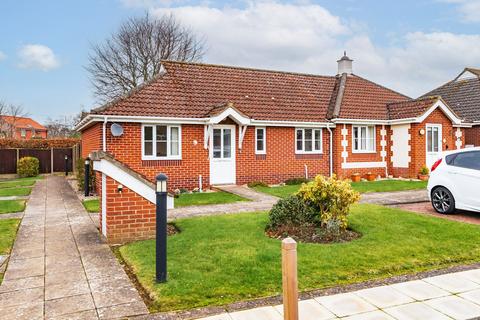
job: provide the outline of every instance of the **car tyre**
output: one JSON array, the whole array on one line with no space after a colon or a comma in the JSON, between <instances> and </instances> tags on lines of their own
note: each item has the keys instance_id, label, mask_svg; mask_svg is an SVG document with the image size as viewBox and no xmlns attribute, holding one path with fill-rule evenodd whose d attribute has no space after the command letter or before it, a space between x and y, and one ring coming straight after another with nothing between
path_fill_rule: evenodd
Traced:
<instances>
[{"instance_id":1,"label":"car tyre","mask_svg":"<svg viewBox=\"0 0 480 320\"><path fill-rule=\"evenodd\" d=\"M437 187L432 191L431 198L431 202L433 207L438 213L445 214L452 214L455 210L455 200L452 193L448 189L444 187Z\"/></svg>"}]
</instances>

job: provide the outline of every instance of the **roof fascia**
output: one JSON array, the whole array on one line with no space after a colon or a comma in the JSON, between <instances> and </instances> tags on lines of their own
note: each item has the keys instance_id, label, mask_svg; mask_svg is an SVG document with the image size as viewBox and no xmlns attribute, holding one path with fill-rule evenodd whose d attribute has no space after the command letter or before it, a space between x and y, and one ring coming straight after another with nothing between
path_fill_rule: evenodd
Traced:
<instances>
[{"instance_id":1,"label":"roof fascia","mask_svg":"<svg viewBox=\"0 0 480 320\"><path fill-rule=\"evenodd\" d=\"M249 125L251 121L251 119L241 114L235 109L232 107L228 107L218 115L208 118L208 124L216 124L222 121L228 117L231 117L237 124L242 125Z\"/></svg>"},{"instance_id":2,"label":"roof fascia","mask_svg":"<svg viewBox=\"0 0 480 320\"><path fill-rule=\"evenodd\" d=\"M440 108L443 112L453 123L453 124L458 125L462 123L461 119L459 119L445 103L440 99L438 99L422 116L418 117L416 122L420 123L424 121L432 112L438 108Z\"/></svg>"}]
</instances>

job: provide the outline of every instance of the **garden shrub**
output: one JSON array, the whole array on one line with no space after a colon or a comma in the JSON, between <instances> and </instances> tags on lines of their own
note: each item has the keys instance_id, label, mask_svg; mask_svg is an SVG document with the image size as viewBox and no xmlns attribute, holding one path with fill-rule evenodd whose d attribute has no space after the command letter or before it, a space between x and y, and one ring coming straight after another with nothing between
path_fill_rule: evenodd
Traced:
<instances>
[{"instance_id":1,"label":"garden shrub","mask_svg":"<svg viewBox=\"0 0 480 320\"><path fill-rule=\"evenodd\" d=\"M347 215L349 214L350 206L360 199L360 194L353 189L347 180L338 180L335 176L327 178L318 174L312 182L303 185L296 194L299 198L305 201L308 205L312 207L319 213L322 227L332 227L336 225L343 231L348 227L348 222Z\"/></svg>"},{"instance_id":2,"label":"garden shrub","mask_svg":"<svg viewBox=\"0 0 480 320\"><path fill-rule=\"evenodd\" d=\"M425 166L422 166L419 172L422 175L429 175L430 171L428 167L424 165Z\"/></svg>"},{"instance_id":3,"label":"garden shrub","mask_svg":"<svg viewBox=\"0 0 480 320\"><path fill-rule=\"evenodd\" d=\"M269 213L269 224L267 225L267 229L275 229L282 226L289 225L298 227L318 224L319 220L318 212L312 207L307 205L308 204L297 196L293 195L284 199L280 199L272 208Z\"/></svg>"},{"instance_id":4,"label":"garden shrub","mask_svg":"<svg viewBox=\"0 0 480 320\"><path fill-rule=\"evenodd\" d=\"M40 164L38 158L32 157L23 157L18 160L17 165L17 174L21 177L34 177L38 175L39 173L39 166Z\"/></svg>"},{"instance_id":5,"label":"garden shrub","mask_svg":"<svg viewBox=\"0 0 480 320\"><path fill-rule=\"evenodd\" d=\"M259 187L268 187L268 184L262 181L252 181L254 182L250 182L246 185L250 188Z\"/></svg>"},{"instance_id":6,"label":"garden shrub","mask_svg":"<svg viewBox=\"0 0 480 320\"><path fill-rule=\"evenodd\" d=\"M295 178L287 179L285 182L286 185L296 185L304 183L308 183L309 181L308 179L301 177L297 177L299 178Z\"/></svg>"},{"instance_id":7,"label":"garden shrub","mask_svg":"<svg viewBox=\"0 0 480 320\"><path fill-rule=\"evenodd\" d=\"M78 188L79 192L84 190L85 170L85 159L81 157L77 159L76 164L76 176ZM93 163L91 160L90 165L90 186L91 190L95 190L95 176L93 168Z\"/></svg>"}]
</instances>

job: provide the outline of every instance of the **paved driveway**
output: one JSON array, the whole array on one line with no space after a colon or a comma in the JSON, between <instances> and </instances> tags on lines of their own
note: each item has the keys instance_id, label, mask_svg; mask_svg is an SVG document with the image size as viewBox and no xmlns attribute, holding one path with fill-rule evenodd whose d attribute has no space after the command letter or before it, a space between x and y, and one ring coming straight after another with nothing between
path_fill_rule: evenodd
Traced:
<instances>
[{"instance_id":1,"label":"paved driveway","mask_svg":"<svg viewBox=\"0 0 480 320\"><path fill-rule=\"evenodd\" d=\"M403 204L396 205L392 205L392 207L414 212L425 214L437 217L455 221L476 224L480 224L480 213L458 210L453 214L445 215L437 213L433 208L430 202L423 202L419 203Z\"/></svg>"},{"instance_id":2,"label":"paved driveway","mask_svg":"<svg viewBox=\"0 0 480 320\"><path fill-rule=\"evenodd\" d=\"M100 237L97 229L72 190L63 177L50 176L37 182L33 190L20 226L3 282L0 287L0 319L96 319L119 318L132 315L146 314L148 311L143 301L109 248Z\"/></svg>"}]
</instances>

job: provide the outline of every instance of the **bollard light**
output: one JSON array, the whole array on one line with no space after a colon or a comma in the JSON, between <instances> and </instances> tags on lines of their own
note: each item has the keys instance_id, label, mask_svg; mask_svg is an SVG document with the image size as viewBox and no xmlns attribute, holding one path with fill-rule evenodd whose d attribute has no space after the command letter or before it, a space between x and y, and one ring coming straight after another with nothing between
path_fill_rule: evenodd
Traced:
<instances>
[{"instance_id":1,"label":"bollard light","mask_svg":"<svg viewBox=\"0 0 480 320\"><path fill-rule=\"evenodd\" d=\"M68 157L69 156L65 155L65 176L68 176Z\"/></svg>"},{"instance_id":2,"label":"bollard light","mask_svg":"<svg viewBox=\"0 0 480 320\"><path fill-rule=\"evenodd\" d=\"M90 158L87 157L85 161L84 184L84 194L87 198L90 194L89 186L90 168Z\"/></svg>"},{"instance_id":3,"label":"bollard light","mask_svg":"<svg viewBox=\"0 0 480 320\"><path fill-rule=\"evenodd\" d=\"M168 177L164 174L160 173L156 178L156 281L160 283L167 281L167 183Z\"/></svg>"}]
</instances>

